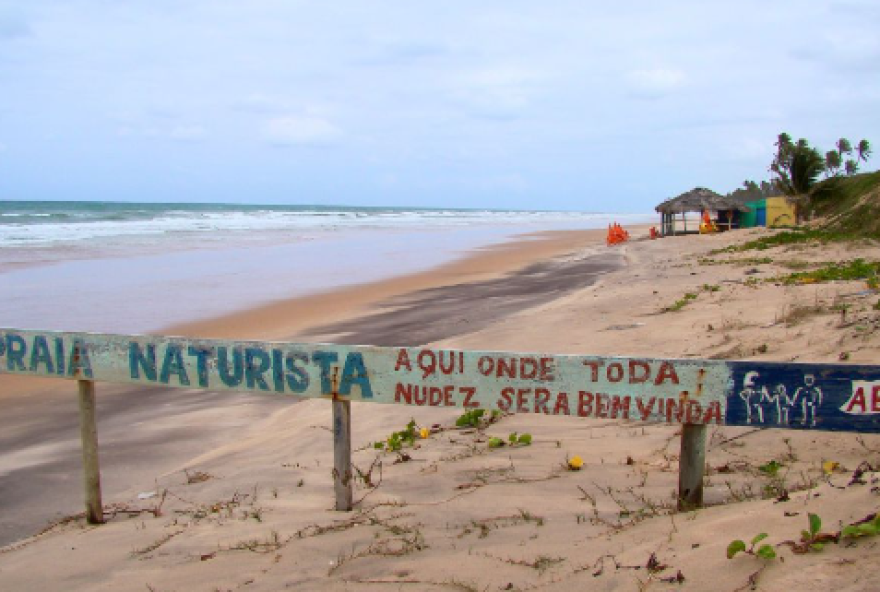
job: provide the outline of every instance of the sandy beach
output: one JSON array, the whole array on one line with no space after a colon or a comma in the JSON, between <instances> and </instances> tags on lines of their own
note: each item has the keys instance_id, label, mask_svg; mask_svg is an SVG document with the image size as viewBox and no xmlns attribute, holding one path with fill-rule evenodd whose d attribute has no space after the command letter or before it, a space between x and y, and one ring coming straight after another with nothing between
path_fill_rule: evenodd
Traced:
<instances>
[{"instance_id":1,"label":"sandy beach","mask_svg":"<svg viewBox=\"0 0 880 592\"><path fill-rule=\"evenodd\" d=\"M821 516L824 531L833 531L879 511L880 436L711 427L704 510L676 512L678 429L629 421L510 415L480 431L454 428L459 411L353 404L353 437L358 478L353 513L334 512L329 404L321 399L295 403L268 397L99 386L99 432L109 524L91 528L82 518L73 384L3 376L0 385L5 412L0 421L4 454L2 499L3 547L0 551L0 585L3 589L88 590L578 590L712 589L729 590L875 590L877 577L875 540L835 545L800 556L785 541L798 541L811 513ZM613 248L604 246L604 231L550 233L478 251L470 257L426 272L276 303L226 317L175 325L161 333L193 336L408 345L558 353L794 361L877 363L880 346L877 294L858 281L791 286L764 280L819 262L880 258L875 244L846 243L807 248L778 247L754 254L715 251L766 234L765 229L647 241L645 228L637 228L632 241ZM378 452L371 446L412 419L434 432L403 455ZM782 559L770 562L747 554L727 560L724 549L735 538L747 540L764 531ZM532 445L489 450L485 441L515 432L532 434ZM582 471L567 471L566 460L576 455L585 459ZM760 469L772 460L782 467L772 474Z\"/></svg>"}]
</instances>

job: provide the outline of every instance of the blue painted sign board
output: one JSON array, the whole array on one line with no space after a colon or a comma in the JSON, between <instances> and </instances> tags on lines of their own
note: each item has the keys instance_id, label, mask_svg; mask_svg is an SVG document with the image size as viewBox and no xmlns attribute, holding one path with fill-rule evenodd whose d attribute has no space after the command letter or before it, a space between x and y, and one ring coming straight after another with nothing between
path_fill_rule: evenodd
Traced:
<instances>
[{"instance_id":1,"label":"blue painted sign board","mask_svg":"<svg viewBox=\"0 0 880 592\"><path fill-rule=\"evenodd\" d=\"M534 353L498 352L197 339L179 337L119 335L0 329L0 373L182 388L263 392L277 396L319 397L414 406L499 409L507 412L588 417L680 424L712 424L867 432L880 432L880 366L679 359L626 358Z\"/></svg>"}]
</instances>

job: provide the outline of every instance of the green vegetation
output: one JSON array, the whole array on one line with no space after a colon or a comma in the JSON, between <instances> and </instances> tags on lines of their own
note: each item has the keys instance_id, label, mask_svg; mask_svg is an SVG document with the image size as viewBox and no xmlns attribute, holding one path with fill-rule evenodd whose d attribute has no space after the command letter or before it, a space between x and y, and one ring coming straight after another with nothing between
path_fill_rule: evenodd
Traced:
<instances>
[{"instance_id":1,"label":"green vegetation","mask_svg":"<svg viewBox=\"0 0 880 592\"><path fill-rule=\"evenodd\" d=\"M809 513L808 518L809 530L803 530L801 534L801 542L808 550L821 551L826 543L824 542L820 532L822 523L821 519L817 514Z\"/></svg>"},{"instance_id":2,"label":"green vegetation","mask_svg":"<svg viewBox=\"0 0 880 592\"><path fill-rule=\"evenodd\" d=\"M833 543L837 544L843 539L856 539L880 535L880 513L871 514L864 519L844 526L841 531L834 533L821 532L822 520L817 514L808 513L808 529L802 530L799 542L789 540L781 542L777 546L787 545L796 554L803 554L822 551L826 545ZM751 544L747 547L744 541L737 539L729 543L726 553L729 560L741 552L766 559L772 559L776 557L776 552L770 544L764 544L755 550L756 545L768 537L767 533L760 533L751 540Z\"/></svg>"},{"instance_id":3,"label":"green vegetation","mask_svg":"<svg viewBox=\"0 0 880 592\"><path fill-rule=\"evenodd\" d=\"M880 262L867 262L863 259L859 258L848 262L832 263L810 271L792 273L772 280L776 282L780 281L787 285L821 283L838 280L852 281L857 280L864 280L875 281L880 274Z\"/></svg>"},{"instance_id":4,"label":"green vegetation","mask_svg":"<svg viewBox=\"0 0 880 592\"><path fill-rule=\"evenodd\" d=\"M481 419L485 413L485 409L472 409L462 414L456 421L456 427L472 427L474 428L479 427Z\"/></svg>"},{"instance_id":5,"label":"green vegetation","mask_svg":"<svg viewBox=\"0 0 880 592\"><path fill-rule=\"evenodd\" d=\"M488 440L487 444L489 448L499 448L506 445L513 446L529 446L532 442L532 435L527 433L521 434L514 432L509 434L507 442L500 438L496 437L492 437Z\"/></svg>"},{"instance_id":6,"label":"green vegetation","mask_svg":"<svg viewBox=\"0 0 880 592\"><path fill-rule=\"evenodd\" d=\"M472 409L462 414L456 421L456 426L463 428L472 428L481 429L497 421L501 416L501 411L494 409L489 416L485 416L485 409Z\"/></svg>"},{"instance_id":7,"label":"green vegetation","mask_svg":"<svg viewBox=\"0 0 880 592\"><path fill-rule=\"evenodd\" d=\"M800 138L795 143L788 133L780 133L775 144L776 153L769 167L774 177L770 183L763 181L759 184L748 180L738 189L727 195L743 202L758 200L781 194L790 197L797 206L799 222L804 216L823 218L822 226L809 230L797 230L754 241L735 250L765 249L783 245L850 240L862 238L880 238L880 172L858 174L860 165L867 162L872 154L871 143L866 138L853 145L847 138L839 138L833 149L823 153L810 145L808 139ZM819 180L824 173L825 180Z\"/></svg>"},{"instance_id":8,"label":"green vegetation","mask_svg":"<svg viewBox=\"0 0 880 592\"><path fill-rule=\"evenodd\" d=\"M505 443L501 438L496 437L492 437L488 440L487 444L489 448L496 448L503 447Z\"/></svg>"},{"instance_id":9,"label":"green vegetation","mask_svg":"<svg viewBox=\"0 0 880 592\"><path fill-rule=\"evenodd\" d=\"M720 259L702 258L698 261L700 265L730 265L749 266L769 264L774 263L773 257L746 257L745 258L725 259ZM724 249L717 249L710 252L716 254L728 252L735 252L735 249L729 247ZM786 265L786 262L780 262L781 265Z\"/></svg>"},{"instance_id":10,"label":"green vegetation","mask_svg":"<svg viewBox=\"0 0 880 592\"><path fill-rule=\"evenodd\" d=\"M765 464L758 467L758 470L763 473L770 476L776 476L779 470L783 465L779 462L774 459Z\"/></svg>"},{"instance_id":11,"label":"green vegetation","mask_svg":"<svg viewBox=\"0 0 880 592\"><path fill-rule=\"evenodd\" d=\"M675 312L679 311L692 301L696 299L699 296L695 293L688 292L683 297L664 309L664 312Z\"/></svg>"},{"instance_id":12,"label":"green vegetation","mask_svg":"<svg viewBox=\"0 0 880 592\"><path fill-rule=\"evenodd\" d=\"M849 238L857 237L880 238L880 171L846 177L831 177L817 184L810 195L810 204L813 215L824 218L823 231Z\"/></svg>"},{"instance_id":13,"label":"green vegetation","mask_svg":"<svg viewBox=\"0 0 880 592\"><path fill-rule=\"evenodd\" d=\"M742 203L759 200L775 196L780 195L779 189L772 183L762 180L759 184L752 180L745 180L742 188L738 188L727 194L727 197L733 198Z\"/></svg>"},{"instance_id":14,"label":"green vegetation","mask_svg":"<svg viewBox=\"0 0 880 592\"><path fill-rule=\"evenodd\" d=\"M765 533L760 533L753 538L749 547L747 548L745 542L738 539L731 542L727 548L727 558L731 559L740 552L742 552L766 559L775 559L776 553L772 546L768 544L763 544L755 551L755 545L769 536Z\"/></svg>"},{"instance_id":15,"label":"green vegetation","mask_svg":"<svg viewBox=\"0 0 880 592\"><path fill-rule=\"evenodd\" d=\"M412 418L404 430L398 431L391 434L386 440L375 442L373 446L376 449L397 452L401 450L404 444L414 446L417 435L416 422Z\"/></svg>"},{"instance_id":16,"label":"green vegetation","mask_svg":"<svg viewBox=\"0 0 880 592\"><path fill-rule=\"evenodd\" d=\"M726 248L713 250L709 254L732 253L753 250L761 251L781 246L801 245L815 243L822 244L856 238L857 237L828 229L795 228L747 242L740 245L732 245ZM771 258L756 259L752 260L755 264L772 262Z\"/></svg>"},{"instance_id":17,"label":"green vegetation","mask_svg":"<svg viewBox=\"0 0 880 592\"><path fill-rule=\"evenodd\" d=\"M770 166L770 170L776 175L775 184L785 195L794 196L807 194L816 183L819 177L825 170L825 160L818 150L810 146L808 140L801 138L795 144L787 133L780 133L776 142L777 152Z\"/></svg>"},{"instance_id":18,"label":"green vegetation","mask_svg":"<svg viewBox=\"0 0 880 592\"><path fill-rule=\"evenodd\" d=\"M528 433L518 434L514 432L508 435L508 440L511 446L517 444L527 446L532 443L532 436Z\"/></svg>"},{"instance_id":19,"label":"green vegetation","mask_svg":"<svg viewBox=\"0 0 880 592\"><path fill-rule=\"evenodd\" d=\"M794 143L788 133L780 133L776 142L777 152L770 166L770 170L776 175L775 184L785 195L794 196L807 195L816 184L820 175L824 172L830 178L837 178L842 167L848 177L858 173L859 162L867 162L872 150L868 140L862 140L856 145L855 158L849 158L844 161L844 157L852 155L854 150L849 140L841 137L836 143L835 149L825 153L824 158L819 150L810 146L808 141L803 138Z\"/></svg>"},{"instance_id":20,"label":"green vegetation","mask_svg":"<svg viewBox=\"0 0 880 592\"><path fill-rule=\"evenodd\" d=\"M840 534L841 538L859 538L869 536L877 536L880 532L880 514L875 514L873 520L851 524L843 528Z\"/></svg>"}]
</instances>

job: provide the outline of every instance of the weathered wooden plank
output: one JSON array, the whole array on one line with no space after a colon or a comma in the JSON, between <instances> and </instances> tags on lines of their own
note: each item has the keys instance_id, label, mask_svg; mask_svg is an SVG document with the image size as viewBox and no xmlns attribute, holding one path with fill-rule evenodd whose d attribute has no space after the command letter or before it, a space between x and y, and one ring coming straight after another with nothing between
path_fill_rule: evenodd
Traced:
<instances>
[{"instance_id":1,"label":"weathered wooden plank","mask_svg":"<svg viewBox=\"0 0 880 592\"><path fill-rule=\"evenodd\" d=\"M335 399L333 403L334 466L334 483L336 502L336 511L351 511L353 500L353 486L351 456L351 405L350 401Z\"/></svg>"},{"instance_id":2,"label":"weathered wooden plank","mask_svg":"<svg viewBox=\"0 0 880 592\"><path fill-rule=\"evenodd\" d=\"M678 510L690 510L701 507L703 503L703 478L705 470L706 432L707 428L705 424L685 424L682 429L679 463L679 485Z\"/></svg>"},{"instance_id":3,"label":"weathered wooden plank","mask_svg":"<svg viewBox=\"0 0 880 592\"><path fill-rule=\"evenodd\" d=\"M339 399L421 406L501 409L509 412L620 419L679 424L720 424L868 432L880 432L880 366L605 357L535 353L492 352L199 339L0 329L0 373L5 373L199 389L264 392L278 396L333 397L333 375L338 376Z\"/></svg>"},{"instance_id":4,"label":"weathered wooden plank","mask_svg":"<svg viewBox=\"0 0 880 592\"><path fill-rule=\"evenodd\" d=\"M100 471L96 419L95 385L93 381L85 380L78 380L78 386L79 408L83 462L87 522L91 524L99 524L104 523L100 475Z\"/></svg>"}]
</instances>

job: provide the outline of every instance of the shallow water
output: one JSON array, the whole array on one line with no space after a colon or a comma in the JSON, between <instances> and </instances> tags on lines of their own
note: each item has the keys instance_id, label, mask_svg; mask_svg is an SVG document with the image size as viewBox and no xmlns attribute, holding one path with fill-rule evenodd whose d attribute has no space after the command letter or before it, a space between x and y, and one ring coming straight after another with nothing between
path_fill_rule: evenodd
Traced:
<instances>
[{"instance_id":1,"label":"shallow water","mask_svg":"<svg viewBox=\"0 0 880 592\"><path fill-rule=\"evenodd\" d=\"M0 250L0 326L77 331L133 333L155 331L174 324L221 315L275 301L426 270L465 255L468 251L507 240L519 234L547 230L603 228L612 216L583 215L526 221L508 218L503 225L495 214L486 218L472 217L466 225L452 215L452 223L408 223L379 224L374 221L343 228L309 230L307 235L293 229L272 228L178 232L154 237L141 233L26 246L8 245Z\"/></svg>"}]
</instances>

